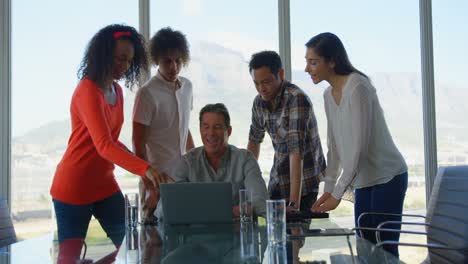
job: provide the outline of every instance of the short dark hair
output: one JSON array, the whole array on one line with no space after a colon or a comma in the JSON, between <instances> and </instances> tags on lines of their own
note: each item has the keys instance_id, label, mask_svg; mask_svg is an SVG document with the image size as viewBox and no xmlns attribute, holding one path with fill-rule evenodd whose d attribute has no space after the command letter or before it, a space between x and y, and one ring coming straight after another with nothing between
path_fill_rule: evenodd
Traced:
<instances>
[{"instance_id":1,"label":"short dark hair","mask_svg":"<svg viewBox=\"0 0 468 264\"><path fill-rule=\"evenodd\" d=\"M364 73L356 69L351 63L349 59L345 48L341 40L334 34L329 32L325 32L317 35L311 38L305 45L308 48L313 48L317 55L324 58L326 62L334 62L335 66L334 70L336 74L343 75L347 75L356 72L366 77L367 77Z\"/></svg>"},{"instance_id":2,"label":"short dark hair","mask_svg":"<svg viewBox=\"0 0 468 264\"><path fill-rule=\"evenodd\" d=\"M113 55L117 41L118 40L122 39L131 41L134 47L134 57L129 69L125 74L126 86L131 88L135 82L137 82L142 71L145 72L148 68L148 63L144 38L133 27L119 24L114 24L105 27L95 34L88 44L85 54L82 60L77 74L79 79L88 78L95 82L100 83L108 79L112 74L112 69L114 61Z\"/></svg>"},{"instance_id":3,"label":"short dark hair","mask_svg":"<svg viewBox=\"0 0 468 264\"><path fill-rule=\"evenodd\" d=\"M206 113L219 113L223 115L224 117L224 122L226 127L229 128L231 127L230 122L230 116L228 110L224 104L222 103L218 103L214 104L208 104L203 107L200 111L199 118L200 124L201 126L203 114Z\"/></svg>"},{"instance_id":4,"label":"short dark hair","mask_svg":"<svg viewBox=\"0 0 468 264\"><path fill-rule=\"evenodd\" d=\"M251 74L252 70L255 70L265 66L269 68L272 73L276 76L277 76L282 67L282 64L281 59L278 53L274 51L262 51L252 55L251 59L249 63L249 71Z\"/></svg>"},{"instance_id":5,"label":"short dark hair","mask_svg":"<svg viewBox=\"0 0 468 264\"><path fill-rule=\"evenodd\" d=\"M181 32L177 30L175 31L169 27L165 27L156 32L150 41L150 51L151 57L154 63L158 64L159 59L171 51L178 51L181 55L182 63L185 67L187 65L190 59L189 43L188 42L185 35Z\"/></svg>"}]
</instances>

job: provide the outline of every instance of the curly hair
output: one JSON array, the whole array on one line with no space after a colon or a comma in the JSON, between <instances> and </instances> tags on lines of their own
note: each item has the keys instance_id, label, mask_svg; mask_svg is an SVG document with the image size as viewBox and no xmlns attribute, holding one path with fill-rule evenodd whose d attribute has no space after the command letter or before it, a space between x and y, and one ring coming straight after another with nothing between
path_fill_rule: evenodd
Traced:
<instances>
[{"instance_id":1,"label":"curly hair","mask_svg":"<svg viewBox=\"0 0 468 264\"><path fill-rule=\"evenodd\" d=\"M150 51L151 57L154 63L157 64L160 58L170 52L174 50L179 52L181 56L182 63L185 67L189 63L190 59L189 43L188 42L185 35L181 32L176 30L176 31L169 27L160 29L151 39L150 42Z\"/></svg>"},{"instance_id":2,"label":"curly hair","mask_svg":"<svg viewBox=\"0 0 468 264\"><path fill-rule=\"evenodd\" d=\"M130 67L124 75L126 87L131 88L139 79L140 74L148 70L148 64L147 53L145 47L145 42L144 37L137 32L136 29L130 26L117 24L113 24L105 27L95 34L88 44L77 74L79 79L88 78L98 83L108 80L112 75L112 69L114 61L113 54L117 40L122 39L131 41L134 47L134 57ZM113 34L117 32L122 32L125 34Z\"/></svg>"}]
</instances>

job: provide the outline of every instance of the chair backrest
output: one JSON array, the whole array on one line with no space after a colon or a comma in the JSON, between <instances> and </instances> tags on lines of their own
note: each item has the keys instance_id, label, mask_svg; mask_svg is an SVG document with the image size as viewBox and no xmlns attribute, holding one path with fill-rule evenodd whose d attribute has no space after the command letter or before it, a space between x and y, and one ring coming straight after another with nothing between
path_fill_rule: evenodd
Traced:
<instances>
[{"instance_id":1,"label":"chair backrest","mask_svg":"<svg viewBox=\"0 0 468 264\"><path fill-rule=\"evenodd\" d=\"M451 167L443 167L439 168L437 176L434 185L428 209L428 221L430 225L427 229L427 242L445 245L458 248L464 248L464 250L451 250L429 249L429 256L431 263L468 263L468 166L455 166Z\"/></svg>"},{"instance_id":2,"label":"chair backrest","mask_svg":"<svg viewBox=\"0 0 468 264\"><path fill-rule=\"evenodd\" d=\"M11 244L15 242L16 242L16 235L12 222L7 202L5 199L0 199L0 247L3 247Z\"/></svg>"}]
</instances>

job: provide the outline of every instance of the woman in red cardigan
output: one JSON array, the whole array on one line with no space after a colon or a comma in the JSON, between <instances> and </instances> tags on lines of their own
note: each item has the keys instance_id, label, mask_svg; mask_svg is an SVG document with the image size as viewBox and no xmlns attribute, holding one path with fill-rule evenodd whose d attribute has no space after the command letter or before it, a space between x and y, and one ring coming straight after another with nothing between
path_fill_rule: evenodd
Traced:
<instances>
[{"instance_id":1,"label":"woman in red cardigan","mask_svg":"<svg viewBox=\"0 0 468 264\"><path fill-rule=\"evenodd\" d=\"M97 219L108 236L118 248L125 234L125 212L124 199L113 173L115 164L139 176L148 178L156 187L169 179L166 175L131 153L118 139L123 122L123 100L122 89L116 81L125 78L127 87L131 87L138 79L142 71L146 70L148 65L143 37L132 27L123 25L110 25L100 30L89 43L78 73L79 81L72 98L70 110L72 131L65 154L57 167L50 192L52 196L56 215L59 244L66 244L58 255L79 256L92 214Z\"/></svg>"}]
</instances>

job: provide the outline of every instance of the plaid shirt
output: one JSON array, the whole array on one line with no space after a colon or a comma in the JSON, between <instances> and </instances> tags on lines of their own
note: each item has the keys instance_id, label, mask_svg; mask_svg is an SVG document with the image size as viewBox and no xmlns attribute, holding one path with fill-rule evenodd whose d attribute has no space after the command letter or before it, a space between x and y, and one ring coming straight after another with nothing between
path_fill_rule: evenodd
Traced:
<instances>
[{"instance_id":1,"label":"plaid shirt","mask_svg":"<svg viewBox=\"0 0 468 264\"><path fill-rule=\"evenodd\" d=\"M312 192L318 192L319 176L320 178L326 167L325 161L318 132L317 123L313 110L312 104L308 96L297 86L287 81L283 81L278 94L274 100L275 109L272 109L272 104L261 99L260 95L257 95L254 101L252 109L252 121L249 134L249 141L259 144L263 141L266 129L271 138L275 152L273 166L270 173L270 179L268 188L270 195L279 192L281 198L289 199L290 191L290 178L289 153L301 153L303 161L302 190L302 196Z\"/></svg>"}]
</instances>

